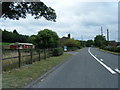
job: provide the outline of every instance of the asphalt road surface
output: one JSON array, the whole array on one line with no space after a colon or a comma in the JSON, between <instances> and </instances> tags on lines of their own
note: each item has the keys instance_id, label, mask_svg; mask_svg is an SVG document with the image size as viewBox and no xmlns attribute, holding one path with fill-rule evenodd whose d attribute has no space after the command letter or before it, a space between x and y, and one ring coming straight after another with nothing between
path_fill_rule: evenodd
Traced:
<instances>
[{"instance_id":1,"label":"asphalt road surface","mask_svg":"<svg viewBox=\"0 0 120 90\"><path fill-rule=\"evenodd\" d=\"M118 88L118 75L120 71L119 72L118 65L118 56L116 55L111 54L100 51L98 49L94 48L85 48L76 53L72 56L72 57L59 67L40 81L39 81L30 87L37 88Z\"/></svg>"}]
</instances>

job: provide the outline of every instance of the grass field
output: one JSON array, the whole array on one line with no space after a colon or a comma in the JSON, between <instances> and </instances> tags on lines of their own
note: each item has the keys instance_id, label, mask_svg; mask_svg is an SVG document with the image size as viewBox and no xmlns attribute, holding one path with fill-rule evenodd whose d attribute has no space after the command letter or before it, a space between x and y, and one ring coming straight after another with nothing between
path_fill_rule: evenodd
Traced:
<instances>
[{"instance_id":1,"label":"grass field","mask_svg":"<svg viewBox=\"0 0 120 90\"><path fill-rule=\"evenodd\" d=\"M7 42L2 42L2 45L7 45L12 44ZM1 44L1 43L0 42L0 44Z\"/></svg>"},{"instance_id":2,"label":"grass field","mask_svg":"<svg viewBox=\"0 0 120 90\"><path fill-rule=\"evenodd\" d=\"M2 49L8 49L10 44L12 44L7 42L3 42L1 43L0 44L1 46L2 44Z\"/></svg>"},{"instance_id":3,"label":"grass field","mask_svg":"<svg viewBox=\"0 0 120 90\"><path fill-rule=\"evenodd\" d=\"M63 55L56 57L52 57L48 58L45 60L38 61L34 63L33 64L26 67L24 67L17 69L12 70L8 72L3 72L3 88L19 88L23 86L29 82L33 80L34 80L42 75L53 67L65 60L72 55L68 54L63 54Z\"/></svg>"}]
</instances>

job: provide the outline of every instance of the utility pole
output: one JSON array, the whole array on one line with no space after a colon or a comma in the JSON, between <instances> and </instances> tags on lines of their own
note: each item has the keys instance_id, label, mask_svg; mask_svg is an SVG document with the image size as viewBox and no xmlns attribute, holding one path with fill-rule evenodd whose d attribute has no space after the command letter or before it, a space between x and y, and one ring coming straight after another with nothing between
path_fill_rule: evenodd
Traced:
<instances>
[{"instance_id":1,"label":"utility pole","mask_svg":"<svg viewBox=\"0 0 120 90\"><path fill-rule=\"evenodd\" d=\"M83 39L83 35L81 35L81 44L84 48Z\"/></svg>"},{"instance_id":2,"label":"utility pole","mask_svg":"<svg viewBox=\"0 0 120 90\"><path fill-rule=\"evenodd\" d=\"M103 36L103 30L101 25L101 36Z\"/></svg>"},{"instance_id":3,"label":"utility pole","mask_svg":"<svg viewBox=\"0 0 120 90\"><path fill-rule=\"evenodd\" d=\"M109 30L107 28L107 41L109 41Z\"/></svg>"},{"instance_id":4,"label":"utility pole","mask_svg":"<svg viewBox=\"0 0 120 90\"><path fill-rule=\"evenodd\" d=\"M83 42L83 35L81 35L81 39Z\"/></svg>"}]
</instances>

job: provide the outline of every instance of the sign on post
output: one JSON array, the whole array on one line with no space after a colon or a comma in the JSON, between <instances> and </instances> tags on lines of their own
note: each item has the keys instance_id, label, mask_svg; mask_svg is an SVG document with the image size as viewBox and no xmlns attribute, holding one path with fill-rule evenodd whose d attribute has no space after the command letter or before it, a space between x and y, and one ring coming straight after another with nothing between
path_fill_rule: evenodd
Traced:
<instances>
[{"instance_id":1,"label":"sign on post","mask_svg":"<svg viewBox=\"0 0 120 90\"><path fill-rule=\"evenodd\" d=\"M67 46L64 46L64 51L67 51Z\"/></svg>"}]
</instances>

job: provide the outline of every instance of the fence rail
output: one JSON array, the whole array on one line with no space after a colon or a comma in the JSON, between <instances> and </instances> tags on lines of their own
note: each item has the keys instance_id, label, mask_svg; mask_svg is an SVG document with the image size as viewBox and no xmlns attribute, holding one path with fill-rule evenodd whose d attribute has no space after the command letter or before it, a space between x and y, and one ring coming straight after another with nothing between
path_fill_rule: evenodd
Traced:
<instances>
[{"instance_id":1,"label":"fence rail","mask_svg":"<svg viewBox=\"0 0 120 90\"><path fill-rule=\"evenodd\" d=\"M6 60L15 58L19 58L19 56L15 56L17 57L12 57L6 58L2 58L2 60ZM24 56L20 56L23 57L32 56L30 55L22 55ZM39 55L37 54L32 54L35 55Z\"/></svg>"},{"instance_id":2,"label":"fence rail","mask_svg":"<svg viewBox=\"0 0 120 90\"><path fill-rule=\"evenodd\" d=\"M52 50L46 49L43 50L43 49L39 50L16 50L14 53L13 52L14 51L6 50L4 52L4 58L3 56L2 61L3 71L5 71L16 68L23 66L27 64L31 64L36 61L40 61L41 59L45 59L52 56ZM12 56L13 56L13 57L10 56L11 57L5 57L10 54L11 54L12 52L13 54ZM15 56L13 55L15 54L17 53L17 56ZM23 54L28 54L26 55Z\"/></svg>"}]
</instances>

